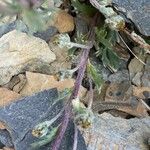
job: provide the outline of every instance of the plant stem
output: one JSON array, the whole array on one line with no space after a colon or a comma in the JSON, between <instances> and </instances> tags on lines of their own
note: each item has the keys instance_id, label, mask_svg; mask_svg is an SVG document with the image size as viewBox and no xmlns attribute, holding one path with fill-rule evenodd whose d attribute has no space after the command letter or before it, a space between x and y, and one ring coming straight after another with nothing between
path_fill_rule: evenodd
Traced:
<instances>
[{"instance_id":1,"label":"plant stem","mask_svg":"<svg viewBox=\"0 0 150 150\"><path fill-rule=\"evenodd\" d=\"M91 24L91 30L89 32L88 41L92 42L91 43L91 45L87 48L89 49L83 49L83 51L80 61L79 66L80 66L78 70L78 74L76 79L74 89L71 96L70 97L66 105L65 106L65 110L63 119L57 136L55 141L54 142L52 149L53 150L58 150L60 146L62 139L67 128L69 121L70 118L72 113L72 106L71 104L72 100L77 98L79 94L79 92L82 82L86 68L87 62L88 62L88 58L90 50L93 46L94 40L94 32L93 27L95 24L97 17L97 13L94 18L92 23Z\"/></svg>"},{"instance_id":2,"label":"plant stem","mask_svg":"<svg viewBox=\"0 0 150 150\"><path fill-rule=\"evenodd\" d=\"M71 112L71 107L69 107L69 102L65 107L64 117L63 118L62 123L60 127L59 132L55 140L53 145L52 150L58 150L59 148L63 137L68 125Z\"/></svg>"},{"instance_id":3,"label":"plant stem","mask_svg":"<svg viewBox=\"0 0 150 150\"><path fill-rule=\"evenodd\" d=\"M78 43L70 42L70 44L74 47L84 49L89 49L89 45L80 44Z\"/></svg>"},{"instance_id":4,"label":"plant stem","mask_svg":"<svg viewBox=\"0 0 150 150\"><path fill-rule=\"evenodd\" d=\"M77 149L78 139L77 141L78 137L78 130L76 125L75 124L74 135L74 139L73 150L77 150Z\"/></svg>"},{"instance_id":5,"label":"plant stem","mask_svg":"<svg viewBox=\"0 0 150 150\"><path fill-rule=\"evenodd\" d=\"M86 66L90 49L85 49L83 52L80 62L80 66L78 71L78 75L75 82L75 87L72 94L69 99L67 104L65 106L65 110L64 115L60 129L55 141L54 140L54 144L52 150L58 150L60 146L62 138L63 138L65 132L69 122L70 116L72 112L72 108L71 104L72 100L77 98L79 94L79 92L82 82L84 75L85 69L86 71Z\"/></svg>"},{"instance_id":6,"label":"plant stem","mask_svg":"<svg viewBox=\"0 0 150 150\"><path fill-rule=\"evenodd\" d=\"M89 81L90 87L89 96L88 109L90 110L92 108L93 100L93 90L92 81L91 77L89 77Z\"/></svg>"}]
</instances>

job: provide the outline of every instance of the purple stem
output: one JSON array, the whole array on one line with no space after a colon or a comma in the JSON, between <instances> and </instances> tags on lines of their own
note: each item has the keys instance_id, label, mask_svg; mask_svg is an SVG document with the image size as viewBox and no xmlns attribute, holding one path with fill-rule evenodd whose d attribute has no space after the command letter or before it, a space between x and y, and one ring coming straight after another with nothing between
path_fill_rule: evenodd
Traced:
<instances>
[{"instance_id":1,"label":"purple stem","mask_svg":"<svg viewBox=\"0 0 150 150\"><path fill-rule=\"evenodd\" d=\"M66 130L68 125L71 112L71 107L69 107L69 102L65 107L64 117L62 121L62 124L61 124L59 132L55 140L53 145L52 150L58 150L60 146L61 142L62 139Z\"/></svg>"},{"instance_id":2,"label":"purple stem","mask_svg":"<svg viewBox=\"0 0 150 150\"><path fill-rule=\"evenodd\" d=\"M71 104L72 100L78 97L79 92L82 82L86 68L87 63L90 50L93 46L94 36L94 32L93 27L95 24L95 22L97 18L97 13L94 18L92 23L91 24L91 29L89 33L89 41L91 41L91 46L90 44L89 49L84 49L82 55L79 65L80 66L78 70L78 74L76 79L74 89L71 96L70 97L67 104L65 106L64 119L63 117L62 123L61 125L57 136L52 147L52 150L58 150L59 148L63 137L68 125L70 117L72 113L72 106Z\"/></svg>"},{"instance_id":3,"label":"purple stem","mask_svg":"<svg viewBox=\"0 0 150 150\"><path fill-rule=\"evenodd\" d=\"M58 134L55 141L54 142L52 149L53 150L58 150L59 148L63 137L69 122L70 115L72 114L71 107L72 109L71 104L72 99L74 99L78 97L79 92L80 88L84 75L84 74L86 67L87 62L89 53L90 51L90 49L85 49L83 52L80 63L80 67L79 69L77 78L75 82L75 87L72 94L69 99L67 105L65 107L64 118L63 118L61 126Z\"/></svg>"},{"instance_id":4,"label":"purple stem","mask_svg":"<svg viewBox=\"0 0 150 150\"><path fill-rule=\"evenodd\" d=\"M74 139L73 150L77 150L77 149L78 139L77 141L78 137L78 130L76 125L75 124L74 135Z\"/></svg>"},{"instance_id":5,"label":"purple stem","mask_svg":"<svg viewBox=\"0 0 150 150\"><path fill-rule=\"evenodd\" d=\"M91 109L92 108L93 100L93 88L92 81L91 77L89 77L89 81L90 87L89 96L88 109Z\"/></svg>"},{"instance_id":6,"label":"purple stem","mask_svg":"<svg viewBox=\"0 0 150 150\"><path fill-rule=\"evenodd\" d=\"M75 99L78 97L79 92L82 82L86 68L86 64L87 64L88 57L90 50L91 49L84 49L80 62L80 66L78 71L78 75L76 79L75 86L72 96L74 100Z\"/></svg>"}]
</instances>

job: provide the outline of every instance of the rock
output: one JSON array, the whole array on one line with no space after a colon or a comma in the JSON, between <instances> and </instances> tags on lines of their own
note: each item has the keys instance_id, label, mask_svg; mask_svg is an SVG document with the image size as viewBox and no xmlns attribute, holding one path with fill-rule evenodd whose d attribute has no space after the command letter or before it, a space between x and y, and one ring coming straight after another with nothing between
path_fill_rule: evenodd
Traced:
<instances>
[{"instance_id":1,"label":"rock","mask_svg":"<svg viewBox=\"0 0 150 150\"><path fill-rule=\"evenodd\" d=\"M17 21L14 21L10 23L5 23L7 24L0 25L0 37L9 32L16 29L22 32L26 32L25 33L29 32L29 31L25 23L20 20L15 20ZM46 41L49 41L52 36L53 36L57 33L57 29L54 27L48 27L48 29L44 31L34 33L32 34L36 37L38 37Z\"/></svg>"},{"instance_id":2,"label":"rock","mask_svg":"<svg viewBox=\"0 0 150 150\"><path fill-rule=\"evenodd\" d=\"M17 94L18 93L22 90L26 83L26 79L25 75L21 74L18 75L19 79L19 83L17 84L13 87L13 92L14 90Z\"/></svg>"},{"instance_id":3,"label":"rock","mask_svg":"<svg viewBox=\"0 0 150 150\"><path fill-rule=\"evenodd\" d=\"M140 61L136 59L138 58L135 58L131 60L128 66L129 70L130 78L135 85L140 86L141 86L141 78L143 74L144 66L143 64L139 62ZM139 58L141 59L140 55Z\"/></svg>"},{"instance_id":4,"label":"rock","mask_svg":"<svg viewBox=\"0 0 150 150\"><path fill-rule=\"evenodd\" d=\"M74 30L74 21L73 17L66 12L67 11L62 10L58 10L55 14L54 12L53 19L49 19L51 20L46 24L49 26L53 26L57 28L60 34L61 33L70 32Z\"/></svg>"},{"instance_id":5,"label":"rock","mask_svg":"<svg viewBox=\"0 0 150 150\"><path fill-rule=\"evenodd\" d=\"M127 101L129 100L132 94L132 87L130 82L124 81L126 82L116 83L111 83L108 87L106 91L105 100L106 101L117 101L115 102Z\"/></svg>"},{"instance_id":6,"label":"rock","mask_svg":"<svg viewBox=\"0 0 150 150\"><path fill-rule=\"evenodd\" d=\"M129 114L133 116L142 117L148 116L147 110L141 103L141 102L136 99L137 98L133 96L133 89L130 82L124 81L125 82L117 83L109 83L111 84L107 87L106 92L104 90L105 97L102 95L105 98L100 98L96 101L93 102L93 111L96 113L101 113L105 111L112 110L117 110L116 113L118 114L118 111L125 112L127 113L125 114ZM113 113L114 116L115 112L115 111Z\"/></svg>"},{"instance_id":7,"label":"rock","mask_svg":"<svg viewBox=\"0 0 150 150\"><path fill-rule=\"evenodd\" d=\"M142 86L146 87L150 87L150 58L149 55L146 61L146 65L144 69L144 72L142 78Z\"/></svg>"},{"instance_id":8,"label":"rock","mask_svg":"<svg viewBox=\"0 0 150 150\"><path fill-rule=\"evenodd\" d=\"M34 126L42 122L43 121L49 120L55 117L62 109L63 105L62 101L59 101L56 105L52 105L58 97L58 94L56 89L52 89L50 90L46 90L42 92L36 94L30 97L26 97L21 99L20 100L10 104L10 105L4 107L0 107L0 120L6 123L9 129L10 130L8 130L12 138L12 141L16 150L27 150L31 149L31 143L32 143L38 140L37 138L33 137L31 133ZM74 129L74 125L72 121L70 121L67 130L61 144L60 150L70 150L72 149L73 141ZM78 138L78 145L77 149L82 149L86 150L86 147L82 136L80 132L79 131ZM51 144L53 143L50 143L38 149L47 150L52 146ZM59 124L62 116L52 125L56 126Z\"/></svg>"},{"instance_id":9,"label":"rock","mask_svg":"<svg viewBox=\"0 0 150 150\"><path fill-rule=\"evenodd\" d=\"M14 22L4 24L0 26L0 37L1 37L5 34L9 32L18 28L17 26L19 26L19 30L23 32L27 32L28 30L27 26L21 21L12 21Z\"/></svg>"},{"instance_id":10,"label":"rock","mask_svg":"<svg viewBox=\"0 0 150 150\"><path fill-rule=\"evenodd\" d=\"M139 87L133 86L133 95L139 98L140 99L145 99L148 98L146 99L150 98L150 87Z\"/></svg>"},{"instance_id":11,"label":"rock","mask_svg":"<svg viewBox=\"0 0 150 150\"><path fill-rule=\"evenodd\" d=\"M12 141L12 140L8 131L6 130L1 130L0 128L0 142L4 144L5 146L10 147L14 147Z\"/></svg>"},{"instance_id":12,"label":"rock","mask_svg":"<svg viewBox=\"0 0 150 150\"><path fill-rule=\"evenodd\" d=\"M43 90L52 88L56 88L60 91L62 91L66 89L67 88L73 88L74 84L74 79L65 79L62 81L57 81L56 77L54 76L47 75L38 73L26 72L27 83L26 83L25 87L21 90L20 94L23 96L32 95L34 93L39 92ZM82 98L85 95L86 91L82 86L80 94Z\"/></svg>"},{"instance_id":13,"label":"rock","mask_svg":"<svg viewBox=\"0 0 150 150\"><path fill-rule=\"evenodd\" d=\"M141 78L143 73L141 72L139 72L133 77L132 82L133 84L137 86L141 86Z\"/></svg>"},{"instance_id":14,"label":"rock","mask_svg":"<svg viewBox=\"0 0 150 150\"><path fill-rule=\"evenodd\" d=\"M12 80L11 78L10 82L3 86L4 87L11 90L16 91L14 92L19 93L22 89L26 83L26 78L24 74L20 74L17 76L12 77Z\"/></svg>"},{"instance_id":15,"label":"rock","mask_svg":"<svg viewBox=\"0 0 150 150\"><path fill-rule=\"evenodd\" d=\"M72 88L74 85L74 80L72 79L67 79L63 81L57 81L56 77L54 76L47 75L38 73L26 72L27 83L26 83L25 87L21 90L20 94L24 96L28 95L32 95L34 93L39 92L45 90L45 89L56 88L60 91L65 89L66 88Z\"/></svg>"},{"instance_id":16,"label":"rock","mask_svg":"<svg viewBox=\"0 0 150 150\"><path fill-rule=\"evenodd\" d=\"M117 9L120 13L120 11L124 13L128 19L130 19L135 25L141 33L142 34L146 36L150 36L150 32L149 28L150 24L150 14L149 10L150 2L149 0L134 0L130 1L126 0L112 0L112 1L114 5Z\"/></svg>"},{"instance_id":17,"label":"rock","mask_svg":"<svg viewBox=\"0 0 150 150\"><path fill-rule=\"evenodd\" d=\"M20 95L19 94L9 90L5 88L0 88L0 107L3 107L16 100L17 99L18 99L22 96ZM0 129L5 129L6 128L5 123L4 123L0 121Z\"/></svg>"},{"instance_id":18,"label":"rock","mask_svg":"<svg viewBox=\"0 0 150 150\"><path fill-rule=\"evenodd\" d=\"M46 42L50 40L50 38L54 36L57 32L57 29L54 27L49 27L46 31L38 32L34 33L33 35L36 37L38 37L46 41Z\"/></svg>"},{"instance_id":19,"label":"rock","mask_svg":"<svg viewBox=\"0 0 150 150\"><path fill-rule=\"evenodd\" d=\"M6 84L2 86L8 89L13 90L13 87L19 83L20 81L20 80L19 76L13 76L9 82Z\"/></svg>"},{"instance_id":20,"label":"rock","mask_svg":"<svg viewBox=\"0 0 150 150\"><path fill-rule=\"evenodd\" d=\"M20 98L21 96L21 95L15 92L9 90L5 88L0 88L0 107L7 105L12 102L15 101L15 100Z\"/></svg>"},{"instance_id":21,"label":"rock","mask_svg":"<svg viewBox=\"0 0 150 150\"><path fill-rule=\"evenodd\" d=\"M16 20L16 16L7 16L3 17L0 21L0 26L3 25L10 23Z\"/></svg>"},{"instance_id":22,"label":"rock","mask_svg":"<svg viewBox=\"0 0 150 150\"><path fill-rule=\"evenodd\" d=\"M87 23L81 15L81 17L79 16L78 18L78 15L75 19L76 33L77 34L75 35L80 34L84 35L88 33L88 24Z\"/></svg>"},{"instance_id":23,"label":"rock","mask_svg":"<svg viewBox=\"0 0 150 150\"><path fill-rule=\"evenodd\" d=\"M115 83L116 82L117 83L121 83L123 81L129 81L129 75L128 70L120 70L122 71L118 71L115 73L111 74L108 78L109 81Z\"/></svg>"},{"instance_id":24,"label":"rock","mask_svg":"<svg viewBox=\"0 0 150 150\"><path fill-rule=\"evenodd\" d=\"M145 118L141 119L136 118L127 120L125 119L113 117L110 114L104 113L100 115L96 115L94 120L93 122L93 126L89 129L83 131L83 135L87 145L87 149L90 150L94 150L92 149L98 150L109 149L116 150L120 149L127 150L148 150L148 144L146 144L150 135L150 117Z\"/></svg>"},{"instance_id":25,"label":"rock","mask_svg":"<svg viewBox=\"0 0 150 150\"><path fill-rule=\"evenodd\" d=\"M4 147L2 150L16 150L12 148ZM1 150L1 149L0 149Z\"/></svg>"},{"instance_id":26,"label":"rock","mask_svg":"<svg viewBox=\"0 0 150 150\"><path fill-rule=\"evenodd\" d=\"M23 33L15 30L3 35L0 39L0 85L3 85L9 82L12 76L13 76L22 72L27 68L30 70L29 68L38 68L38 64L41 64L41 62L48 64L54 61L56 58L55 54L50 50L46 42L40 39L32 36L29 36L25 33ZM36 66L33 65L37 64L36 65Z\"/></svg>"}]
</instances>

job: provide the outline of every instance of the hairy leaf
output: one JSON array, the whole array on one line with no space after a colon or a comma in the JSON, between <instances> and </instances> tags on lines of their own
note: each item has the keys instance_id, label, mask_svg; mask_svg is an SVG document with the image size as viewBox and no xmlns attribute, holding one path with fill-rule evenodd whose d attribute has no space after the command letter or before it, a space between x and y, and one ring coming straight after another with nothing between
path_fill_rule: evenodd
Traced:
<instances>
[{"instance_id":1,"label":"hairy leaf","mask_svg":"<svg viewBox=\"0 0 150 150\"><path fill-rule=\"evenodd\" d=\"M53 140L56 135L57 132L59 128L59 126L51 128L51 132L50 130L49 133L45 136L43 137L38 141L31 144L32 149L36 149L49 143Z\"/></svg>"},{"instance_id":2,"label":"hairy leaf","mask_svg":"<svg viewBox=\"0 0 150 150\"><path fill-rule=\"evenodd\" d=\"M98 91L100 91L101 87L102 86L104 81L103 81L102 77L97 71L95 67L89 62L87 68L88 75L91 77L95 84Z\"/></svg>"}]
</instances>

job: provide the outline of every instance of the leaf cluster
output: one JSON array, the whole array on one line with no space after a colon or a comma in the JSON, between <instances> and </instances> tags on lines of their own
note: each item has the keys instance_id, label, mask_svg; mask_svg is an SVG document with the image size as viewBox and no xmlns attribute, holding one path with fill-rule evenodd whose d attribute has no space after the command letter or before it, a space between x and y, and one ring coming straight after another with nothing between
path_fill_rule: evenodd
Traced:
<instances>
[{"instance_id":1,"label":"leaf cluster","mask_svg":"<svg viewBox=\"0 0 150 150\"><path fill-rule=\"evenodd\" d=\"M105 67L107 67L113 72L117 71L117 68L118 70L120 60L118 55L116 54L114 50L117 39L117 36L116 31L113 31L104 26L100 28L96 28L95 32L96 34L96 46L95 46L97 51L96 53L97 57L99 57L102 61Z\"/></svg>"}]
</instances>

